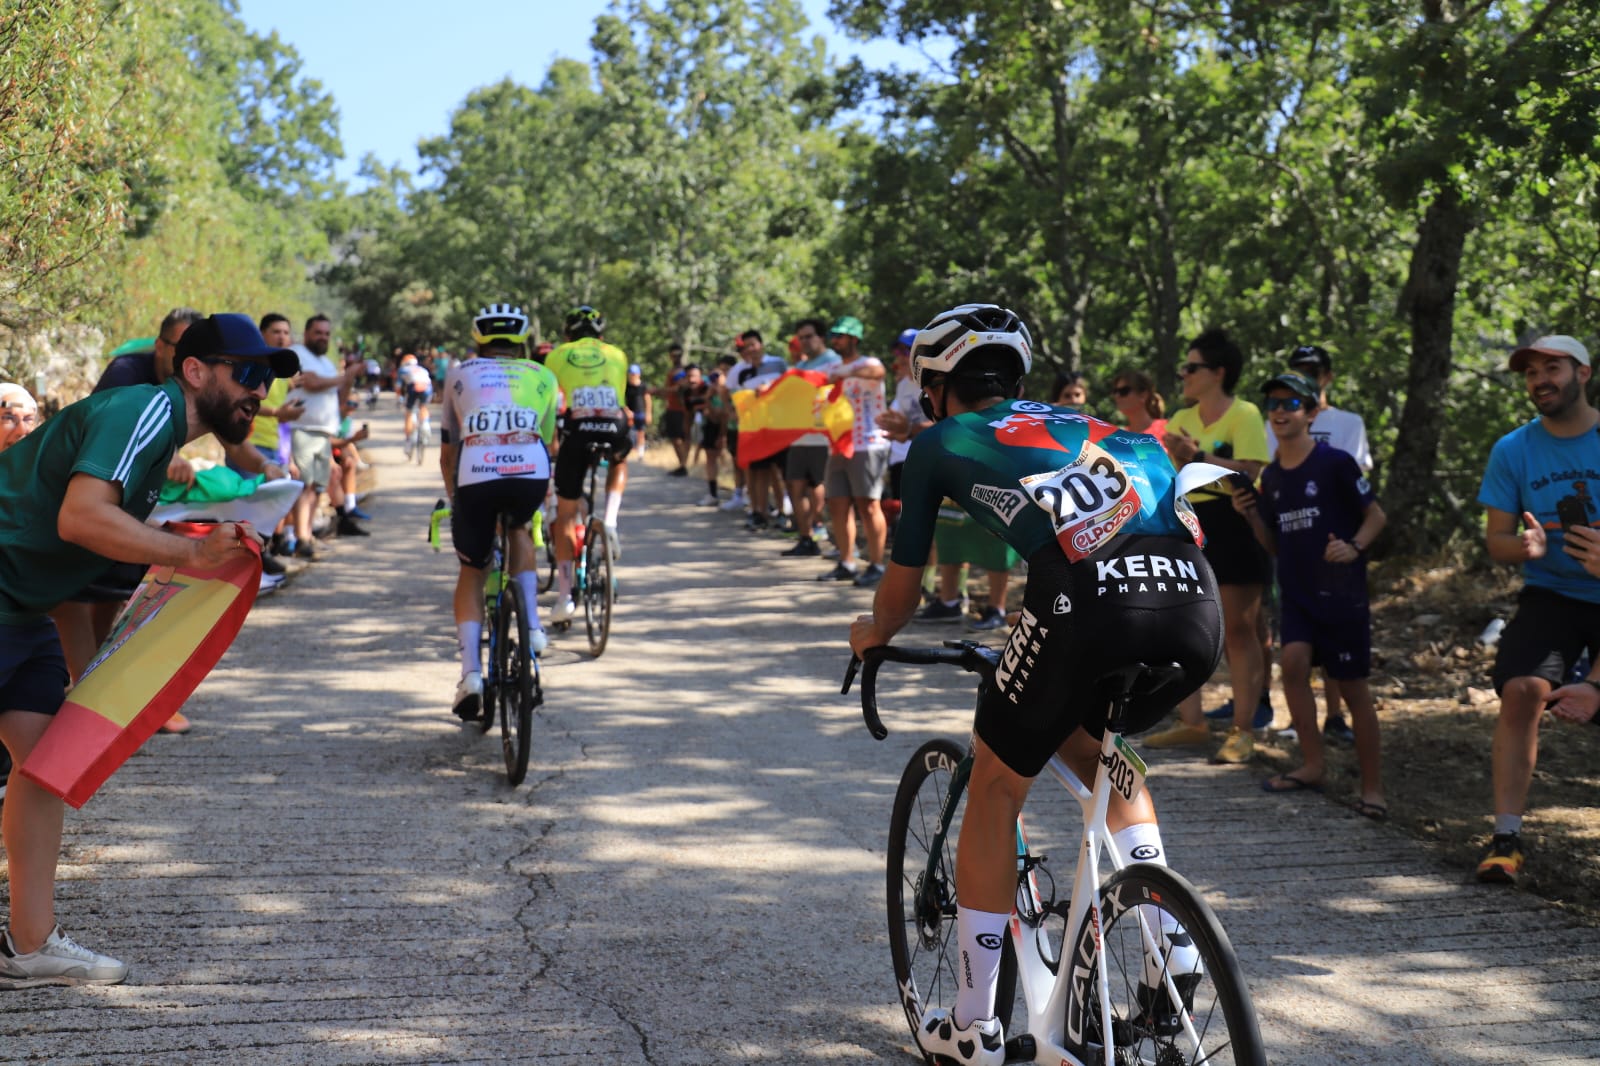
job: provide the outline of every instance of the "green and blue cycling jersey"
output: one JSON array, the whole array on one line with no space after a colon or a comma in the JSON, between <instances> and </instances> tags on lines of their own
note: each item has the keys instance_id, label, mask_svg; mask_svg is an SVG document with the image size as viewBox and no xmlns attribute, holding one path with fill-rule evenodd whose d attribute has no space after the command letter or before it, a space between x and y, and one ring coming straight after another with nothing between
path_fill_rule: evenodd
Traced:
<instances>
[{"instance_id":1,"label":"green and blue cycling jersey","mask_svg":"<svg viewBox=\"0 0 1600 1066\"><path fill-rule=\"evenodd\" d=\"M1149 435L1130 432L1065 408L1027 400L1013 400L942 419L914 439L901 475L902 508L892 556L894 563L918 568L927 562L941 502L948 498L1027 559L1055 540L1072 561L1084 559L1116 535L1132 533L1167 535L1198 540L1199 528L1186 504L1175 496L1176 473L1161 443Z\"/></svg>"}]
</instances>

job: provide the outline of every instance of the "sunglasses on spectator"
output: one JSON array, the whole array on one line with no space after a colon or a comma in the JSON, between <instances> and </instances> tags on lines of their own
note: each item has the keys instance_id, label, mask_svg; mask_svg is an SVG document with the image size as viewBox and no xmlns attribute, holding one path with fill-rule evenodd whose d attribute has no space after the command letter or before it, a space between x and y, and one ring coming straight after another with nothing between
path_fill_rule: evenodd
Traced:
<instances>
[{"instance_id":1,"label":"sunglasses on spectator","mask_svg":"<svg viewBox=\"0 0 1600 1066\"><path fill-rule=\"evenodd\" d=\"M238 360L214 357L201 358L202 362L213 365L224 365L230 367L233 380L247 390L253 390L270 384L275 375L269 362L250 360Z\"/></svg>"},{"instance_id":2,"label":"sunglasses on spectator","mask_svg":"<svg viewBox=\"0 0 1600 1066\"><path fill-rule=\"evenodd\" d=\"M1117 386L1111 390L1116 396L1120 397L1127 396L1137 391L1134 386Z\"/></svg>"},{"instance_id":3,"label":"sunglasses on spectator","mask_svg":"<svg viewBox=\"0 0 1600 1066\"><path fill-rule=\"evenodd\" d=\"M1279 410L1292 411L1302 410L1306 405L1306 401L1303 397L1295 396L1288 397L1268 397L1263 401L1268 412Z\"/></svg>"},{"instance_id":4,"label":"sunglasses on spectator","mask_svg":"<svg viewBox=\"0 0 1600 1066\"><path fill-rule=\"evenodd\" d=\"M1195 373L1201 370L1214 370L1218 369L1216 366L1199 362L1187 362L1180 365L1179 370L1180 374L1187 376Z\"/></svg>"}]
</instances>

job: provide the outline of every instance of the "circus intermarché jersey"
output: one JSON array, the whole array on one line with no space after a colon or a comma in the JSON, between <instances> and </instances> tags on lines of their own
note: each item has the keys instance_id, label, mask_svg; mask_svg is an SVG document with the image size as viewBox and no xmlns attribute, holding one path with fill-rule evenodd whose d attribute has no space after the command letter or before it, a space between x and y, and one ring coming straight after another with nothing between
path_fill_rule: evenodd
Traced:
<instances>
[{"instance_id":1,"label":"circus intermarch\u00e9 jersey","mask_svg":"<svg viewBox=\"0 0 1600 1066\"><path fill-rule=\"evenodd\" d=\"M479 357L455 365L448 371L444 392L442 431L445 443L459 443L457 485L469 485L504 477L549 478L549 457L545 442L553 436L559 389L555 376L548 369L530 361Z\"/></svg>"}]
</instances>

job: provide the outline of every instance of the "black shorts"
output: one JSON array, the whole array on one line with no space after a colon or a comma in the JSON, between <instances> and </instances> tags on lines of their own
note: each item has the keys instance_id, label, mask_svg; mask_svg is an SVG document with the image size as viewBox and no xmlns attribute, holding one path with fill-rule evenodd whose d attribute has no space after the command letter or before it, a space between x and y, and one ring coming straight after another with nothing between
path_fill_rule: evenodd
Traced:
<instances>
[{"instance_id":1,"label":"black shorts","mask_svg":"<svg viewBox=\"0 0 1600 1066\"><path fill-rule=\"evenodd\" d=\"M787 449L784 449L766 458L752 461L749 465L748 470L776 470L781 478L786 466Z\"/></svg>"},{"instance_id":2,"label":"black shorts","mask_svg":"<svg viewBox=\"0 0 1600 1066\"><path fill-rule=\"evenodd\" d=\"M1234 510L1231 499L1197 500L1194 505L1195 513L1206 536L1205 555L1220 585L1268 585L1272 579L1272 559L1255 536L1245 519Z\"/></svg>"},{"instance_id":3,"label":"black shorts","mask_svg":"<svg viewBox=\"0 0 1600 1066\"><path fill-rule=\"evenodd\" d=\"M69 678L56 626L49 619L33 625L0 625L0 711L19 710L55 716L63 703Z\"/></svg>"},{"instance_id":4,"label":"black shorts","mask_svg":"<svg viewBox=\"0 0 1600 1066\"><path fill-rule=\"evenodd\" d=\"M785 481L792 483L801 483L807 488L816 488L825 484L830 447L823 445L792 445L786 450L785 471Z\"/></svg>"},{"instance_id":5,"label":"black shorts","mask_svg":"<svg viewBox=\"0 0 1600 1066\"><path fill-rule=\"evenodd\" d=\"M702 423L700 445L704 451L719 451L722 447L723 427L721 423L711 420L707 420Z\"/></svg>"},{"instance_id":6,"label":"black shorts","mask_svg":"<svg viewBox=\"0 0 1600 1066\"><path fill-rule=\"evenodd\" d=\"M431 391L419 392L407 390L404 395L404 401L405 409L412 410L421 407L425 408L432 395Z\"/></svg>"},{"instance_id":7,"label":"black shorts","mask_svg":"<svg viewBox=\"0 0 1600 1066\"><path fill-rule=\"evenodd\" d=\"M554 481L557 498L572 500L582 498L585 480L591 461L591 453L598 449L599 453L614 463L624 462L632 447L628 418L618 416L611 418L586 418L579 420L563 420L561 443L555 464Z\"/></svg>"},{"instance_id":8,"label":"black shorts","mask_svg":"<svg viewBox=\"0 0 1600 1066\"><path fill-rule=\"evenodd\" d=\"M1080 727L1096 737L1102 736L1111 698L1106 685L1098 683L1111 670L1137 662L1155 665L1177 662L1185 669L1181 679L1129 701L1125 733L1145 731L1213 675L1222 653L1222 620L1216 582L1203 552L1190 541L1164 536L1124 535L1080 563L1071 563L1054 542L1030 558L1022 618L1008 639L995 680L980 696L974 731L1014 772L1030 778L1037 775L1063 741Z\"/></svg>"},{"instance_id":9,"label":"black shorts","mask_svg":"<svg viewBox=\"0 0 1600 1066\"><path fill-rule=\"evenodd\" d=\"M480 569L486 568L492 558L496 518L508 512L518 527L529 523L547 495L548 481L543 478L507 477L458 487L451 513L451 540L460 561L465 565Z\"/></svg>"},{"instance_id":10,"label":"black shorts","mask_svg":"<svg viewBox=\"0 0 1600 1066\"><path fill-rule=\"evenodd\" d=\"M685 412L678 410L669 410L664 413L663 420L663 435L670 440L683 440L687 439Z\"/></svg>"},{"instance_id":11,"label":"black shorts","mask_svg":"<svg viewBox=\"0 0 1600 1066\"><path fill-rule=\"evenodd\" d=\"M1592 661L1600 650L1600 605L1567 597L1550 590L1534 586L1525 586L1519 595L1516 612L1504 629L1498 645L1492 676L1495 693L1500 694L1507 682L1516 677L1535 677L1544 679L1556 687L1562 685L1582 652L1587 651Z\"/></svg>"},{"instance_id":12,"label":"black shorts","mask_svg":"<svg viewBox=\"0 0 1600 1066\"><path fill-rule=\"evenodd\" d=\"M737 459L738 449L738 429L731 428L726 431L725 440L725 445L730 458Z\"/></svg>"}]
</instances>

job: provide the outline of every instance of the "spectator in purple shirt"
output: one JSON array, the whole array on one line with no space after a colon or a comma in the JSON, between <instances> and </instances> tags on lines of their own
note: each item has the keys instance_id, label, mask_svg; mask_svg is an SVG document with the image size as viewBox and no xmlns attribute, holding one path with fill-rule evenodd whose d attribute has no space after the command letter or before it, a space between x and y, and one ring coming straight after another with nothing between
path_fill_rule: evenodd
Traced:
<instances>
[{"instance_id":1,"label":"spectator in purple shirt","mask_svg":"<svg viewBox=\"0 0 1600 1066\"><path fill-rule=\"evenodd\" d=\"M1259 492L1241 485L1234 488L1233 506L1249 522L1257 538L1274 555L1281 598L1281 680L1301 750L1303 765L1263 782L1265 792L1321 791L1325 778L1324 748L1311 683L1314 656L1338 682L1350 710L1361 779L1356 813L1378 821L1388 816L1382 787L1379 728L1369 684L1371 629L1366 576L1366 552L1387 521L1364 475L1351 455L1312 438L1309 431L1317 410L1317 386L1299 375L1285 372L1263 386L1267 418L1278 447L1275 460L1262 472Z\"/></svg>"}]
</instances>

